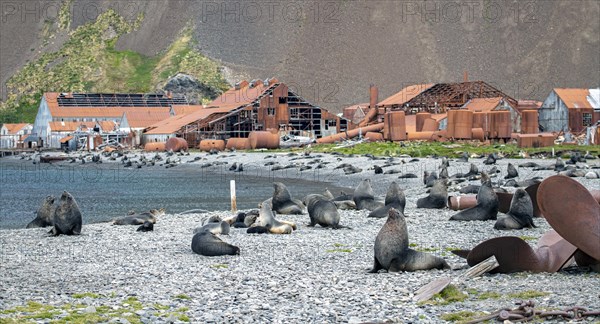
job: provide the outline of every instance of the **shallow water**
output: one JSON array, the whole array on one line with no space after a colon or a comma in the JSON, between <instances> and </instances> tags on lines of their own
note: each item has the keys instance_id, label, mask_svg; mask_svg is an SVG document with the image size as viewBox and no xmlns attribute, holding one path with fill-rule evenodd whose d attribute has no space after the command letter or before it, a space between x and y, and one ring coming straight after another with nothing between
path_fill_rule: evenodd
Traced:
<instances>
[{"instance_id":1,"label":"shallow water","mask_svg":"<svg viewBox=\"0 0 600 324\"><path fill-rule=\"evenodd\" d=\"M34 213L47 195L53 195L57 198L55 206L63 190L67 190L74 196L82 211L84 224L109 221L113 218L126 215L129 210L140 212L155 208L165 208L168 213L177 213L194 209L203 209L211 211L230 209L230 180L236 180L237 209L256 208L259 202L271 197L273 190L272 181L282 181L287 185L293 197L300 199L308 193L320 193L327 187L332 191L342 189L325 182L307 181L307 177L280 180L257 169L239 173L230 172L224 167L202 168L197 164L184 164L168 169L159 166L138 168L123 168L121 164L71 164L64 162L53 164L34 164L30 161L24 161L5 158L0 160L0 229L22 228L34 218Z\"/></svg>"}]
</instances>

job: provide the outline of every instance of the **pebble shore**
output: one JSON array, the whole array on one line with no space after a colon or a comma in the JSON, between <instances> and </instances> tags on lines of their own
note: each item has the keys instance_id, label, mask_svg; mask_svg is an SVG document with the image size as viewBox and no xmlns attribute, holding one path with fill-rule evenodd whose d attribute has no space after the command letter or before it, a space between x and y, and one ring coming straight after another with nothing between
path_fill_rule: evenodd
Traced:
<instances>
[{"instance_id":1,"label":"pebble shore","mask_svg":"<svg viewBox=\"0 0 600 324\"><path fill-rule=\"evenodd\" d=\"M240 256L206 257L192 253L190 246L193 230L209 215L230 216L232 212L226 211L198 214L169 214L160 218L152 233L135 232L137 226L115 226L105 223L84 225L81 236L48 237L46 229L0 230L0 320L28 315L25 311L9 312L31 301L55 307L52 319L68 318L69 311L59 307L65 305L77 305L77 313L102 313L106 308L121 315L106 319L113 322L254 322L291 323L318 322L387 322L440 323L442 315L462 311L489 313L524 299L536 301L536 308L554 310L574 306L600 311L600 275L575 266L557 273L486 274L457 287L467 296L463 301L444 303L435 300L431 303L417 304L411 299L418 288L440 277L460 275L467 267L465 261L449 252L453 249L470 248L484 240L499 236L519 236L535 247L538 238L551 228L544 219L534 219L537 228L499 232L493 229L494 221L474 222L449 222L448 218L457 212L447 209L438 210L416 209L416 200L426 195L421 176L424 171L436 171L441 159L423 159L409 163L410 158L397 158L400 174L375 175L370 166L385 162L364 157L344 157L322 154L320 158L331 163L322 171L306 170L295 179L323 181L323 190L332 184L353 189L363 178L371 178L376 195L384 196L390 181L397 181L407 196L406 215L411 247L444 257L455 270L437 270L401 273L366 273L372 267L374 239L386 219L367 219L368 211L341 211L341 224L353 228L336 230L307 226L308 215L278 215L276 218L297 222L298 230L289 235L264 235L246 234L244 229L234 229L222 239L241 248ZM234 153L227 160L246 163L248 172L255 170L271 174L268 167L263 167L267 153ZM350 163L363 169L361 173L349 175L332 168L339 163ZM537 175L547 177L556 172L519 169L521 180ZM449 174L468 171L469 163L451 162ZM508 163L518 164L524 161L503 159L496 162L502 178ZM576 178L589 189L600 189L600 180ZM280 163L307 162L285 154L281 154L275 159ZM294 196L292 169L287 169L284 182ZM207 158L193 163L216 160L218 155L195 154L181 158L191 160L196 156ZM420 179L398 179L398 175L409 172L417 174ZM549 160L529 160L546 165L555 161ZM472 159L484 171L482 159ZM597 316L585 320L592 322L600 320ZM256 197L257 203L269 197ZM51 319L33 319L43 323Z\"/></svg>"}]
</instances>

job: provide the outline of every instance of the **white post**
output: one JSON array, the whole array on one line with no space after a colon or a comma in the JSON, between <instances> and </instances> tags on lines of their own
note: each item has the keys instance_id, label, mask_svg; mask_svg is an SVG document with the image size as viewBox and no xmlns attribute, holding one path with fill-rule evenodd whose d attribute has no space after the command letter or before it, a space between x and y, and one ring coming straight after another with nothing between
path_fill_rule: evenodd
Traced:
<instances>
[{"instance_id":1,"label":"white post","mask_svg":"<svg viewBox=\"0 0 600 324\"><path fill-rule=\"evenodd\" d=\"M236 199L236 197L235 180L230 180L230 188L231 206L231 210L234 214L237 210Z\"/></svg>"},{"instance_id":2,"label":"white post","mask_svg":"<svg viewBox=\"0 0 600 324\"><path fill-rule=\"evenodd\" d=\"M552 157L556 156L555 155L555 151L553 146L552 151Z\"/></svg>"}]
</instances>

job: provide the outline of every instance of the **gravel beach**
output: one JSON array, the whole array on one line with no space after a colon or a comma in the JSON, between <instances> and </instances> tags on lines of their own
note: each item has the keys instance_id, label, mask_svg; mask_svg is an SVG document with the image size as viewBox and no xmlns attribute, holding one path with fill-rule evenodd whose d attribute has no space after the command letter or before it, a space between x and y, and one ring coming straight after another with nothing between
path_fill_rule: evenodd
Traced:
<instances>
[{"instance_id":1,"label":"gravel beach","mask_svg":"<svg viewBox=\"0 0 600 324\"><path fill-rule=\"evenodd\" d=\"M200 214L168 214L158 220L152 233L135 232L137 226L113 226L108 223L86 224L80 236L47 237L47 229L0 230L0 320L31 314L18 307L33 301L50 307L53 319L69 319L70 313L106 315L105 321L124 322L273 322L277 323L326 322L442 322L442 315L461 311L492 312L504 307L512 307L519 300L534 300L537 308L554 310L574 306L600 310L600 275L583 268L572 267L557 273L486 274L457 287L467 296L461 302L416 304L412 299L416 290L435 279L446 276L457 276L466 270L466 262L448 251L459 248L471 248L483 240L499 236L520 236L533 246L550 227L544 219L533 219L538 228L508 231L493 230L494 221L468 222L449 222L448 218L457 212L447 209L438 210L416 209L416 200L426 195L422 179L423 170L436 171L442 159L420 159L411 163L409 157L396 157L397 165L385 169L397 168L401 173L376 175L370 167L385 162L364 157L342 157L326 154L311 154L328 163L324 169L300 171L294 168L274 172L263 163L273 160L283 165L311 161L299 155L276 154L274 159L265 158L269 153L241 153L212 155L195 153L181 157L182 164L200 157L193 165L225 159L245 163L245 173L283 180L295 198L303 196L294 190L294 181L299 179L321 182L323 188L354 188L362 179L371 178L376 195L384 196L390 182L397 181L407 196L406 215L411 247L444 257L455 270L367 274L372 265L374 240L385 219L367 219L368 211L341 211L341 224L353 228L336 230L307 227L308 215L278 215L277 218L297 222L298 230L289 235L247 235L244 229L235 229L220 238L241 248L240 256L205 257L193 253L190 247L193 229L200 225L202 219L210 215L231 216L229 211L216 211ZM553 171L533 171L529 168L519 168L520 179L554 175ZM360 173L348 175L333 167L342 163L349 163L363 169ZM524 160L501 159L497 161L498 178L503 178L508 163L519 164ZM449 173L468 172L469 163L451 161ZM600 189L600 179L575 178L589 189ZM419 179L397 179L403 173L416 173ZM471 159L482 171L491 168L482 164L482 159ZM554 164L554 159L532 161L543 165ZM256 204L269 197L256 196ZM585 319L591 322L600 320L596 317ZM51 321L37 318L39 322Z\"/></svg>"}]
</instances>

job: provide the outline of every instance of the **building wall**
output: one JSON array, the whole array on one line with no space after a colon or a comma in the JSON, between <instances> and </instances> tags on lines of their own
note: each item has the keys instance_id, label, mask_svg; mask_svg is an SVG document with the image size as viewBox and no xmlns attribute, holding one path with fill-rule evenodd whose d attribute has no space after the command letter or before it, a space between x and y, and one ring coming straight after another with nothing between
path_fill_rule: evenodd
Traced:
<instances>
[{"instance_id":1,"label":"building wall","mask_svg":"<svg viewBox=\"0 0 600 324\"><path fill-rule=\"evenodd\" d=\"M146 143L157 142L166 142L169 138L174 137L176 137L175 134L143 134L142 137L142 145L145 145Z\"/></svg>"},{"instance_id":2,"label":"building wall","mask_svg":"<svg viewBox=\"0 0 600 324\"><path fill-rule=\"evenodd\" d=\"M52 119L51 113L50 113L47 102L45 97L43 96L41 100L33 127L32 133L36 135L36 136L44 141L43 145L48 148L47 142L49 141L48 124ZM37 143L40 147L42 143Z\"/></svg>"},{"instance_id":3,"label":"building wall","mask_svg":"<svg viewBox=\"0 0 600 324\"><path fill-rule=\"evenodd\" d=\"M553 90L548 97L544 101L541 108L539 110L539 124L545 132L562 131L568 130L568 123L569 119L568 114L568 110L565 104L564 104Z\"/></svg>"}]
</instances>

